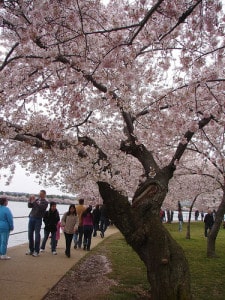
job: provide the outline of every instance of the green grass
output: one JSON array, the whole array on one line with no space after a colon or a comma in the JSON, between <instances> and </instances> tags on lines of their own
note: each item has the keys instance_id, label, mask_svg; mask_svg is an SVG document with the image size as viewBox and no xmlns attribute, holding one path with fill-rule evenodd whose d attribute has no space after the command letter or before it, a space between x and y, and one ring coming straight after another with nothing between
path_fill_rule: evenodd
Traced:
<instances>
[{"instance_id":1,"label":"green grass","mask_svg":"<svg viewBox=\"0 0 225 300\"><path fill-rule=\"evenodd\" d=\"M145 297L149 290L149 284L146 277L146 267L129 245L128 246L126 242L120 233L112 235L108 238L101 244L96 248L96 252L105 252L111 263L112 272L107 276L110 278L115 280L118 284L112 287L110 295L107 296L107 299L104 295L103 299L112 300L124 300L147 299Z\"/></svg>"},{"instance_id":2,"label":"green grass","mask_svg":"<svg viewBox=\"0 0 225 300\"><path fill-rule=\"evenodd\" d=\"M186 226L184 223L182 232L178 232L178 224L165 224L166 227L171 234L183 248L189 263L191 276L191 282L193 297L194 300L207 300L212 299L221 300L225 300L225 230L221 228L216 243L216 252L219 258L209 259L206 256L206 240L203 234L204 230L204 226L202 222L191 223L191 239L189 240L185 239L186 233ZM118 285L111 288L110 295L103 299L112 300L120 300L147 299L147 295L149 288L148 282L146 276L146 268L135 252L127 245L122 235L118 233L105 240L95 251L105 251L112 264L112 271L109 275L109 277L117 281Z\"/></svg>"},{"instance_id":3,"label":"green grass","mask_svg":"<svg viewBox=\"0 0 225 300\"><path fill-rule=\"evenodd\" d=\"M189 240L185 239L186 233L186 225L184 224L182 232L178 232L177 228L178 224L167 224L166 226L170 233L183 248L186 256L188 260L190 269L191 277L191 282L193 297L193 299L198 300L210 300L208 299L225 300L225 231L222 227L220 230L216 242L216 253L219 257L217 258L210 259L206 257L206 247L207 241L204 235L204 224L200 222L196 222L191 224L191 239Z\"/></svg>"}]
</instances>

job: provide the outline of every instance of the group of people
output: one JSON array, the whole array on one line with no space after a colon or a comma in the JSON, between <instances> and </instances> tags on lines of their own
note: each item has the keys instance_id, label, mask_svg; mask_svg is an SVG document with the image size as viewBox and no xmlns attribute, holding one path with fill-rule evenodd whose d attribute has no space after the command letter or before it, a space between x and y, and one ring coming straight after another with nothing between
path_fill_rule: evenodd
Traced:
<instances>
[{"instance_id":1,"label":"group of people","mask_svg":"<svg viewBox=\"0 0 225 300\"><path fill-rule=\"evenodd\" d=\"M90 250L92 237L97 236L97 231L100 231L100 235L103 239L106 230L109 224L109 220L105 204L100 207L98 204L92 211L92 205L84 206L84 199L80 199L78 205L71 204L67 212L63 214L61 221L56 202L50 202L50 207L47 211L48 203L46 199L46 190L41 190L38 199L33 195L29 197L28 206L31 210L29 215L28 230L29 250L25 253L35 257L39 256L39 253L45 251L46 243L50 235L51 238L51 250L53 255L57 255L57 244L60 237L60 229L64 232L66 248L65 254L68 258L70 255L72 241L74 241L74 249L83 249L88 251ZM6 254L9 235L14 228L12 211L7 207L8 201L6 197L0 197L0 259L6 260L11 258ZM205 229L204 234L206 238L214 223L215 212L209 210L204 217ZM181 209L178 213L179 231L182 231L183 216ZM42 220L44 223L44 236L41 244L41 232ZM164 216L162 209L160 212L160 218L163 223ZM199 213L195 214L195 220L198 219Z\"/></svg>"},{"instance_id":2,"label":"group of people","mask_svg":"<svg viewBox=\"0 0 225 300\"><path fill-rule=\"evenodd\" d=\"M106 208L104 204L100 208L97 204L93 211L91 205L85 206L84 203L84 199L79 199L79 204L77 205L71 204L67 212L65 212L60 221L59 213L56 207L56 202L50 202L50 208L47 212L48 203L46 199L46 192L42 189L38 199L35 199L32 195L29 200L28 205L31 210L29 217L28 231L29 245L29 249L26 255L31 255L35 257L39 256L39 252L44 252L47 240L51 235L51 250L53 255L57 255L57 251L56 251L58 240L60 236L60 229L64 232L66 248L65 251L65 255L69 258L71 254L71 249L72 241L74 241L74 249L81 249L90 251L92 236L97 236L97 230L100 230L100 234L103 239L104 234L109 224L109 220L107 215ZM42 219L45 225L44 230L44 237L40 245L40 234Z\"/></svg>"},{"instance_id":3,"label":"group of people","mask_svg":"<svg viewBox=\"0 0 225 300\"><path fill-rule=\"evenodd\" d=\"M57 208L57 203L52 201L48 211L48 203L45 190L41 190L37 199L33 194L28 201L28 208L31 208L28 225L28 233L29 249L26 253L26 255L31 255L35 257L39 256L39 253L45 251L46 244L50 236L51 251L53 255L57 255L57 246L60 235L60 230L62 230L64 234L66 247L65 254L68 258L70 257L72 241L74 241L74 249L81 249L90 251L92 236L97 236L97 231L100 231L100 235L103 239L106 230L109 224L109 219L107 213L105 203L100 207L98 204L93 210L91 205L85 206L84 203L84 199L80 199L78 205L71 204L67 212L64 213L61 219ZM8 202L6 198L2 197L0 200L0 259L10 259L10 257L6 255L9 235L14 228L13 221L13 216L10 210L7 206ZM41 234L42 220L44 223L44 235L41 243Z\"/></svg>"},{"instance_id":4,"label":"group of people","mask_svg":"<svg viewBox=\"0 0 225 300\"><path fill-rule=\"evenodd\" d=\"M195 213L195 221L199 221L198 220L199 215L201 215L201 219L204 223L204 236L207 237L210 231L211 230L215 220L216 211L215 210L212 211L209 209L206 215L203 211L199 212L199 210L196 210ZM183 214L181 208L180 210L179 208L177 217L178 219L178 231L182 231L183 219ZM165 222L165 210L164 212L161 208L160 213L160 218L161 222ZM168 223L171 223L171 218L172 217L168 218ZM172 215L173 217L173 211L170 212L170 216ZM225 222L223 223L225 224ZM225 225L224 226L225 229ZM167 211L168 213L168 210Z\"/></svg>"},{"instance_id":5,"label":"group of people","mask_svg":"<svg viewBox=\"0 0 225 300\"><path fill-rule=\"evenodd\" d=\"M198 220L200 213L198 209L195 211L195 221L199 221ZM204 221L204 213L202 209L201 214L201 221Z\"/></svg>"}]
</instances>

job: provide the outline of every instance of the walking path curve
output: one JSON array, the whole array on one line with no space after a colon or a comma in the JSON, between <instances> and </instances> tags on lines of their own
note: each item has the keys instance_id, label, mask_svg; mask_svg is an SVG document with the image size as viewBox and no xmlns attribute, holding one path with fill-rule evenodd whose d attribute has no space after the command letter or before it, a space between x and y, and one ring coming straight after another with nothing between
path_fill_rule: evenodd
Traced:
<instances>
[{"instance_id":1,"label":"walking path curve","mask_svg":"<svg viewBox=\"0 0 225 300\"><path fill-rule=\"evenodd\" d=\"M71 268L75 264L88 253L82 249L71 249L71 257L67 258L64 253L65 251L65 240L62 234L57 247L57 255L52 255L48 242L46 245L46 251L38 257L29 256L25 254L28 249L28 245L25 244L9 248L7 254L12 257L11 260L0 260L0 299L9 300L41 300L46 294ZM99 236L92 238L91 248L93 248L103 240ZM114 227L109 227L106 232L106 237L107 237L119 231Z\"/></svg>"}]
</instances>

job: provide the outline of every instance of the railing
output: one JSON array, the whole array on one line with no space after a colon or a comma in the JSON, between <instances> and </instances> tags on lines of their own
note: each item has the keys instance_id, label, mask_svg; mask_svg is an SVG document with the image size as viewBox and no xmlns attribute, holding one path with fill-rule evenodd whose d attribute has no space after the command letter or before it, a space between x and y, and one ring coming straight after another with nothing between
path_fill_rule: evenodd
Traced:
<instances>
[{"instance_id":1,"label":"railing","mask_svg":"<svg viewBox=\"0 0 225 300\"><path fill-rule=\"evenodd\" d=\"M10 233L10 236L19 234L26 233L29 231L27 230L23 231L22 231ZM16 217L13 217L13 219L16 219L29 218L29 216L20 216ZM64 214L59 214L60 216ZM44 229L44 227L40 228L43 229Z\"/></svg>"}]
</instances>

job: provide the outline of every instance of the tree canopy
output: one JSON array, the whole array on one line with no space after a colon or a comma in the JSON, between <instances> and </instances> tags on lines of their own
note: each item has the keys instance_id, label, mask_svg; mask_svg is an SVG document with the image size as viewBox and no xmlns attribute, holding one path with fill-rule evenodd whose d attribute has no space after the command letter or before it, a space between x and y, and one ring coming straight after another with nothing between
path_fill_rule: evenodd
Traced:
<instances>
[{"instance_id":1,"label":"tree canopy","mask_svg":"<svg viewBox=\"0 0 225 300\"><path fill-rule=\"evenodd\" d=\"M166 0L114 1L86 0L88 1L70 0L39 1L25 0L10 1L2 0L0 4L0 139L1 154L0 168L11 166L12 174L16 162L39 174L44 180L56 183L70 192L90 188L91 182L106 181L131 198L139 183L156 174L160 170L170 170L171 177L189 143L191 148L195 144L210 155L210 142L213 138L220 155L212 158L221 166L224 174L224 128L225 124L224 111L225 106L224 93L225 84L224 69L224 9L222 1L200 0L190 1L178 0L172 1Z\"/></svg>"}]
</instances>

